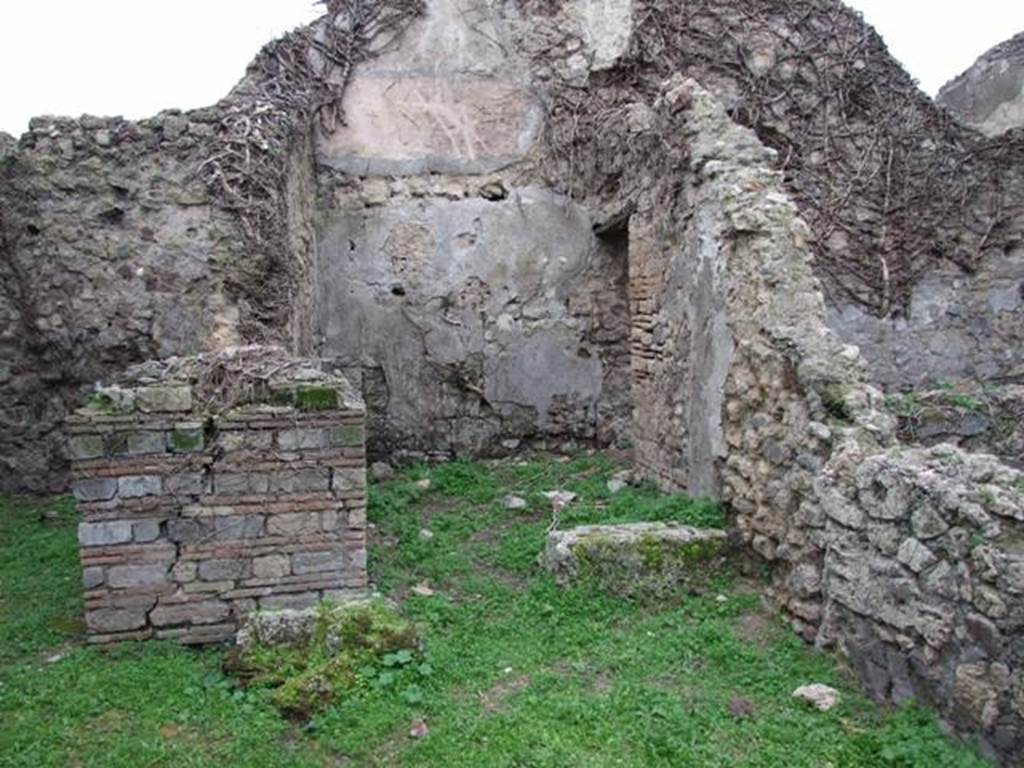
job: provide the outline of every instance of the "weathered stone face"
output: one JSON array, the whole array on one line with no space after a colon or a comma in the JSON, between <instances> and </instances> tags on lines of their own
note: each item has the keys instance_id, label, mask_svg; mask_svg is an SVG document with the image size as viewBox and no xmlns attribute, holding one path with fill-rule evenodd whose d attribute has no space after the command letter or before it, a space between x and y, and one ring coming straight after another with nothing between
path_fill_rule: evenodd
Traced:
<instances>
[{"instance_id":1,"label":"weathered stone face","mask_svg":"<svg viewBox=\"0 0 1024 768\"><path fill-rule=\"evenodd\" d=\"M1024 743L1024 723L1015 709L1010 688L1011 673L1018 665L1012 643L1021 621L1021 557L1016 544L1024 514L1024 477L990 457L963 453L950 445L926 449L893 449L863 459L839 456L817 485L830 521L821 540L827 547L823 563L821 644L835 643L850 656L876 698L900 700L914 695L932 704L960 730L976 732L987 747L996 753L1017 754ZM860 510L855 522L847 511Z\"/></svg>"},{"instance_id":2,"label":"weathered stone face","mask_svg":"<svg viewBox=\"0 0 1024 768\"><path fill-rule=\"evenodd\" d=\"M550 532L540 562L562 586L577 585L614 593L645 598L665 597L682 588L695 588L707 582L721 565L728 550L727 538L724 531L701 529L669 523L635 523L618 525L594 525Z\"/></svg>"},{"instance_id":3,"label":"weathered stone face","mask_svg":"<svg viewBox=\"0 0 1024 768\"><path fill-rule=\"evenodd\" d=\"M190 118L169 114L139 123L97 118L35 120L8 161L0 161L6 213L19 236L5 235L12 249L0 262L0 361L0 426L0 489L58 490L66 485L66 447L55 427L80 394L124 365L152 356L199 352L219 340L237 343L238 307L227 294L220 267L232 259L231 220L211 212L208 198L189 175L199 156L210 116Z\"/></svg>"}]
</instances>

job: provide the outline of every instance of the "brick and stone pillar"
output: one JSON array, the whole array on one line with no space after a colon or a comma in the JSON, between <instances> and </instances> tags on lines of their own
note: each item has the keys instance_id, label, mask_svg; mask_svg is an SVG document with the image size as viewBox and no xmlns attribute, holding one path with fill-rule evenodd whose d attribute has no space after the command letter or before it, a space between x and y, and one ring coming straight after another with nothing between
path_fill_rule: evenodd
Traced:
<instances>
[{"instance_id":1,"label":"brick and stone pillar","mask_svg":"<svg viewBox=\"0 0 1024 768\"><path fill-rule=\"evenodd\" d=\"M231 639L243 614L253 610L308 606L320 600L347 596L367 588L366 535L365 409L361 398L343 377L323 371L319 362L293 359L278 350L257 347L233 350L217 355L150 363L131 369L118 385L97 391L88 405L68 420L74 491L82 517L79 533L89 640L96 643L155 637L199 643Z\"/></svg>"}]
</instances>

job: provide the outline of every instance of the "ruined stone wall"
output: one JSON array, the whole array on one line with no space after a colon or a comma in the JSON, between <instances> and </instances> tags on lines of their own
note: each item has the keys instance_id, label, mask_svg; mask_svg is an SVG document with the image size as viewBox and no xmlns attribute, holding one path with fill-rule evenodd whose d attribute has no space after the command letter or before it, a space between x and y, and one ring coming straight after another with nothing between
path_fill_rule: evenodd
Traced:
<instances>
[{"instance_id":1,"label":"ruined stone wall","mask_svg":"<svg viewBox=\"0 0 1024 768\"><path fill-rule=\"evenodd\" d=\"M776 151L774 167L783 172L783 184L810 227L810 244L829 308L829 322L842 338L863 348L874 377L887 386L911 389L924 381L976 376L1016 378L1023 363L1020 245L1024 231L1024 149L1019 135L987 140L958 123L923 94L858 14L836 0L662 3L637 0L603 4L628 20L614 36L580 24L589 3L569 1L522 5L509 16L518 48L531 59L536 78L544 84L550 109L552 151L543 164L551 184L605 217L626 216L638 193L636 166L645 166L631 146L633 126L642 121L660 83L677 72L695 79L722 100L730 114Z\"/></svg>"},{"instance_id":2,"label":"ruined stone wall","mask_svg":"<svg viewBox=\"0 0 1024 768\"><path fill-rule=\"evenodd\" d=\"M79 529L89 640L95 643L154 637L198 644L232 638L242 615L258 608L297 608L366 587L364 407L360 398L342 378L322 374L316 365L273 353L267 375L235 390L245 402L234 405L204 390L203 378L211 371L231 377L245 374L245 366L231 366L255 352L252 348L217 356L137 367L121 380L122 385L98 391L88 406L69 418L73 487L82 519Z\"/></svg>"},{"instance_id":3,"label":"ruined stone wall","mask_svg":"<svg viewBox=\"0 0 1024 768\"><path fill-rule=\"evenodd\" d=\"M505 451L522 445L569 446L583 442L607 445L624 435L629 416L629 371L625 241L618 232L595 236L591 215L566 197L550 193L530 167L544 126L543 104L527 70L510 49L509 31L497 8L465 0L435 0L397 48L357 68L345 98L348 124L320 138L319 319L322 356L342 359L351 378L362 382L371 412L370 447L374 453L423 458Z\"/></svg>"},{"instance_id":4,"label":"ruined stone wall","mask_svg":"<svg viewBox=\"0 0 1024 768\"><path fill-rule=\"evenodd\" d=\"M931 449L893 450L871 456L850 448L840 452L818 482L826 516L822 538L827 547L818 588L824 597L818 643L838 645L854 663L870 693L878 699L901 701L915 697L933 706L965 736L976 736L987 752L1002 758L1005 765L1017 765L1024 754L1024 669L1017 640L1024 626L1024 554L1019 547L1024 527L1024 475L985 455L966 454L945 444ZM812 578L802 582L810 591Z\"/></svg>"},{"instance_id":5,"label":"ruined stone wall","mask_svg":"<svg viewBox=\"0 0 1024 768\"><path fill-rule=\"evenodd\" d=\"M692 246L666 250L662 258L709 263L716 280L684 290L690 318L704 316L701 303L721 309L722 331L734 346L722 345L728 375L720 381L714 365L696 365L694 351L715 337L708 323L690 323L683 351L690 383L687 400L717 391L719 408L692 410L682 420L689 447L686 466L691 489L702 472L714 471L741 540L774 567L773 593L802 637L823 647L837 647L850 657L870 693L880 700L901 701L913 696L931 705L961 734L978 737L984 749L1006 765L1017 765L1024 752L1024 667L1013 641L1024 620L1024 588L1018 580L1024 564L1019 545L1024 529L1024 475L991 457L967 454L948 444L921 450L896 443L894 416L886 412L881 394L865 383L865 362L827 327L821 286L812 274L808 231L771 168L771 154L752 134L731 121L720 104L698 85L674 80L655 104L658 120L684 120L692 187L686 199L694 214L684 220ZM719 451L694 451L702 443Z\"/></svg>"},{"instance_id":6,"label":"ruined stone wall","mask_svg":"<svg viewBox=\"0 0 1024 768\"><path fill-rule=\"evenodd\" d=\"M471 453L483 446L607 444L622 438L629 415L629 326L623 225L656 175L645 159L663 151L645 126L658 83L677 71L696 77L777 152L774 163L811 228L816 269L824 279L832 324L846 340L862 344L875 378L888 387L911 388L929 380L970 376L1015 380L1023 365L1020 279L1024 178L1007 172L1019 155L1013 140L982 143L920 95L869 28L834 0L669 5L632 0L569 0L549 4L431 0L422 19L387 46L361 53L344 101L346 124L313 135L304 115L289 115L272 155L286 167L273 191L284 235L269 253L249 242L240 200L209 199L209 158L232 148L236 130L274 87L274 45L260 54L243 83L216 108L134 123L91 119L40 121L13 153L4 142L5 247L2 313L3 465L0 488L45 490L63 487L66 465L59 420L76 393L130 361L265 337L340 358L374 403L371 442L376 452L407 450L413 455ZM891 149L900 167L897 205L880 205L879 164ZM408 245L417 263L393 264L387 250ZM937 193L913 185L925 177L949 180ZM1001 204L1005 221L986 231L986 213ZM546 384L521 372L537 365L551 373ZM957 217L938 210L955 199ZM823 135L836 152L819 152Z\"/></svg>"},{"instance_id":7,"label":"ruined stone wall","mask_svg":"<svg viewBox=\"0 0 1024 768\"><path fill-rule=\"evenodd\" d=\"M250 300L267 278L243 239L238 219L222 208L197 175L221 118L219 108L184 113L170 112L137 123L115 118L37 118L17 145L0 150L0 194L3 210L4 245L0 259L0 317L4 320L0 337L0 491L57 491L67 487L67 453L61 420L83 393L131 363L153 358L215 350L240 342L245 335L283 341L296 351L309 352L314 346L316 255L313 205L316 199L312 149L308 140L298 141L285 159L286 241L293 270L283 328L260 328Z\"/></svg>"},{"instance_id":8,"label":"ruined stone wall","mask_svg":"<svg viewBox=\"0 0 1024 768\"><path fill-rule=\"evenodd\" d=\"M61 425L64 415L84 391L128 364L152 357L194 352L236 342L239 308L222 278L226 265L239 258L238 233L232 221L212 208L202 186L192 177L214 117L209 111L189 114L169 113L138 123L115 119L35 119L17 148L0 161L5 246L0 261L0 399L0 490L54 491L66 488L67 459Z\"/></svg>"}]
</instances>

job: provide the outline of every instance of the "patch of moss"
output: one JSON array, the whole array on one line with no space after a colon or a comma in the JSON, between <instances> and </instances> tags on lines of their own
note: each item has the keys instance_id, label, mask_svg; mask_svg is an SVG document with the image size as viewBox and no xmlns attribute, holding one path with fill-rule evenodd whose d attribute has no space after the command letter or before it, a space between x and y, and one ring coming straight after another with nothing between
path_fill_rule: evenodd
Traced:
<instances>
[{"instance_id":1,"label":"patch of moss","mask_svg":"<svg viewBox=\"0 0 1024 768\"><path fill-rule=\"evenodd\" d=\"M361 446L365 439L364 428L358 424L345 424L331 429L330 440L332 445L339 446Z\"/></svg>"},{"instance_id":2,"label":"patch of moss","mask_svg":"<svg viewBox=\"0 0 1024 768\"><path fill-rule=\"evenodd\" d=\"M295 716L306 717L337 701L344 695L354 691L385 666L394 666L394 658L416 660L420 657L420 639L416 626L400 615L394 607L382 600L350 605L320 604L309 639L300 643L268 646L256 644L232 661L230 670L250 685L273 689L272 700L283 711Z\"/></svg>"},{"instance_id":3,"label":"patch of moss","mask_svg":"<svg viewBox=\"0 0 1024 768\"><path fill-rule=\"evenodd\" d=\"M664 544L655 537L651 536L644 536L637 542L637 547L643 558L645 568L653 570L659 570L663 568L666 556Z\"/></svg>"},{"instance_id":4,"label":"patch of moss","mask_svg":"<svg viewBox=\"0 0 1024 768\"><path fill-rule=\"evenodd\" d=\"M339 402L339 396L337 390L329 387L307 387L298 389L295 394L295 406L301 411L319 411L337 409Z\"/></svg>"},{"instance_id":5,"label":"patch of moss","mask_svg":"<svg viewBox=\"0 0 1024 768\"><path fill-rule=\"evenodd\" d=\"M890 394L885 396L885 405L888 410L898 416L907 417L912 417L917 415L921 409L921 404L918 395L914 392L903 394Z\"/></svg>"},{"instance_id":6,"label":"patch of moss","mask_svg":"<svg viewBox=\"0 0 1024 768\"><path fill-rule=\"evenodd\" d=\"M176 429L171 432L171 437L170 437L172 449L177 452L189 452L201 450L204 442L202 430L186 429L188 430Z\"/></svg>"},{"instance_id":7,"label":"patch of moss","mask_svg":"<svg viewBox=\"0 0 1024 768\"><path fill-rule=\"evenodd\" d=\"M277 405L291 406L301 411L308 412L324 411L337 409L340 405L340 397L337 389L327 386L300 386L295 388L285 387L273 390L264 398L272 404Z\"/></svg>"},{"instance_id":8,"label":"patch of moss","mask_svg":"<svg viewBox=\"0 0 1024 768\"><path fill-rule=\"evenodd\" d=\"M841 422L850 423L853 421L853 415L848 403L845 389L842 385L836 384L831 384L826 387L822 393L822 401L826 410L831 417Z\"/></svg>"},{"instance_id":9,"label":"patch of moss","mask_svg":"<svg viewBox=\"0 0 1024 768\"><path fill-rule=\"evenodd\" d=\"M121 412L121 410L112 398L107 394L103 392L94 392L89 395L86 401L84 408L88 411L99 414L116 414Z\"/></svg>"},{"instance_id":10,"label":"patch of moss","mask_svg":"<svg viewBox=\"0 0 1024 768\"><path fill-rule=\"evenodd\" d=\"M947 396L947 400L950 405L958 408L972 412L978 412L981 408L980 403L974 398L965 394L953 394Z\"/></svg>"},{"instance_id":11,"label":"patch of moss","mask_svg":"<svg viewBox=\"0 0 1024 768\"><path fill-rule=\"evenodd\" d=\"M719 564L729 545L722 539L699 540L686 543L668 541L653 535L643 535L630 545L605 537L592 537L577 543L572 550L578 564L577 580L581 585L600 591L643 599L663 597L681 589L702 586L720 573Z\"/></svg>"}]
</instances>

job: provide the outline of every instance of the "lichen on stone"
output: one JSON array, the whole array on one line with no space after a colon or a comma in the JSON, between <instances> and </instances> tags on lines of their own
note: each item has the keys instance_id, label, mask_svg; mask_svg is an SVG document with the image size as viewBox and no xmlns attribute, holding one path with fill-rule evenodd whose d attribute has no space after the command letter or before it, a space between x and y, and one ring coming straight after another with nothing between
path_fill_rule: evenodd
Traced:
<instances>
[{"instance_id":1,"label":"lichen on stone","mask_svg":"<svg viewBox=\"0 0 1024 768\"><path fill-rule=\"evenodd\" d=\"M566 531L551 531L541 562L563 586L576 585L605 592L643 599L665 597L681 590L699 588L721 572L728 545L724 532L663 523L635 523L615 526L584 526Z\"/></svg>"}]
</instances>

